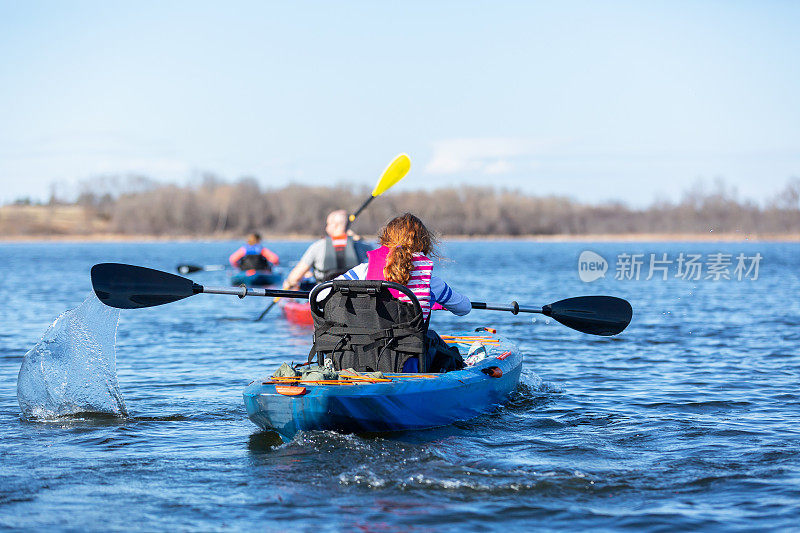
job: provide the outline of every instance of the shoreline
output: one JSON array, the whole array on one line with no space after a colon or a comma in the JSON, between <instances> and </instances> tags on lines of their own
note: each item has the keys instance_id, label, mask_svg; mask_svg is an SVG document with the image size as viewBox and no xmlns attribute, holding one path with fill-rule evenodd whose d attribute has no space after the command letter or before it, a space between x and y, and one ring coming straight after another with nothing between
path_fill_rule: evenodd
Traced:
<instances>
[{"instance_id":1,"label":"shoreline","mask_svg":"<svg viewBox=\"0 0 800 533\"><path fill-rule=\"evenodd\" d=\"M574 234L509 236L505 235L485 235L479 236L457 235L441 235L441 241L518 241L541 242L778 242L791 243L800 242L800 234L773 234L709 233L696 234L692 233L659 233L655 234L639 233L625 234ZM82 235L0 235L0 244L49 243L138 243L161 242L224 242L241 240L241 236L225 235L185 236L178 235L168 236L111 234L98 233ZM276 241L307 242L318 239L322 235L290 234L270 234L262 233L263 242ZM364 237L368 239L374 239L373 235Z\"/></svg>"}]
</instances>

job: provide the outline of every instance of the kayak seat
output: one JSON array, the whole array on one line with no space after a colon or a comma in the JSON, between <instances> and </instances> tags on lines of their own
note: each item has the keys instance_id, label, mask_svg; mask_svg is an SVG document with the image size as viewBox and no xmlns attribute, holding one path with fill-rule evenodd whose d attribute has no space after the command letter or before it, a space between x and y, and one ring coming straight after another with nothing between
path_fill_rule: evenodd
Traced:
<instances>
[{"instance_id":1,"label":"kayak seat","mask_svg":"<svg viewBox=\"0 0 800 533\"><path fill-rule=\"evenodd\" d=\"M320 366L332 365L335 370L350 368L360 372L401 372L408 359L416 358L418 372L427 372L426 341L427 325L418 302L412 291L403 285L388 281L334 280L319 284L312 291L309 298L314 328L314 339L308 361L313 361L315 355ZM411 303L402 302L394 297L389 288L407 295Z\"/></svg>"}]
</instances>

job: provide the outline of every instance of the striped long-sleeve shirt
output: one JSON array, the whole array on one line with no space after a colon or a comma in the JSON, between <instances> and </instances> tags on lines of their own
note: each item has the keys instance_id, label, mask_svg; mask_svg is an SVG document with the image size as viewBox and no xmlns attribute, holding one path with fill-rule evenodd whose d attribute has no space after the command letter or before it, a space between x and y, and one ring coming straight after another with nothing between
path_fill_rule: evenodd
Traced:
<instances>
[{"instance_id":1,"label":"striped long-sleeve shirt","mask_svg":"<svg viewBox=\"0 0 800 533\"><path fill-rule=\"evenodd\" d=\"M471 304L468 298L454 290L440 278L436 276L431 276L430 281L430 288L431 302L437 303L442 307L455 314L461 316L469 313L471 309ZM366 280L368 269L368 263L366 262L351 269L336 279L357 280Z\"/></svg>"}]
</instances>

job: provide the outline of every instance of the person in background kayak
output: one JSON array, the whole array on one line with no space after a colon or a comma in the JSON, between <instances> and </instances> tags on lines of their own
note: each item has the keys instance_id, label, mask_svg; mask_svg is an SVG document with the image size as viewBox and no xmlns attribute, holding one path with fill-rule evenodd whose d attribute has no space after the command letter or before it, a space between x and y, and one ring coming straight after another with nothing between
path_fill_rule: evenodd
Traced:
<instances>
[{"instance_id":1,"label":"person in background kayak","mask_svg":"<svg viewBox=\"0 0 800 533\"><path fill-rule=\"evenodd\" d=\"M347 212L343 210L338 210L330 213L327 218L325 231L327 236L312 243L305 252L300 260L287 277L284 283L284 289L297 289L302 279L312 271L317 283L333 279L350 269L366 260L366 254L372 247L351 235L347 232Z\"/></svg>"},{"instance_id":2,"label":"person in background kayak","mask_svg":"<svg viewBox=\"0 0 800 533\"><path fill-rule=\"evenodd\" d=\"M439 277L432 275L433 263L429 256L438 256L436 251L437 241L435 237L425 226L419 218L408 212L390 221L381 231L379 237L380 248L367 252L367 261L351 269L336 279L355 280L384 280L396 282L406 286L412 291L419 301L424 319L428 321L431 309L443 308L459 316L467 315L471 310L471 303L467 297L454 290ZM428 328L427 335L429 367L437 352L449 353L453 350L432 330ZM417 372L419 367L418 358L412 358L405 363L402 372ZM406 295L400 294L398 298L402 301L410 301Z\"/></svg>"},{"instance_id":3,"label":"person in background kayak","mask_svg":"<svg viewBox=\"0 0 800 533\"><path fill-rule=\"evenodd\" d=\"M279 261L278 255L260 244L261 240L261 236L257 233L250 233L246 240L246 244L234 252L229 258L230 264L235 268L245 271L270 271L273 265L277 265Z\"/></svg>"}]
</instances>

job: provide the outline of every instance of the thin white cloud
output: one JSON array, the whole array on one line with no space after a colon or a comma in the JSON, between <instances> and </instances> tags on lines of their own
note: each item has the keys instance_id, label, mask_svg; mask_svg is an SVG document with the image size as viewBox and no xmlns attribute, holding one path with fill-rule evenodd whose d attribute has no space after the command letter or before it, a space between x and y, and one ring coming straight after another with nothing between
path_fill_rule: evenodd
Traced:
<instances>
[{"instance_id":1,"label":"thin white cloud","mask_svg":"<svg viewBox=\"0 0 800 533\"><path fill-rule=\"evenodd\" d=\"M509 161L504 159L499 159L485 165L483 169L484 173L490 175L498 175L507 174L513 172L515 169L514 165Z\"/></svg>"},{"instance_id":2,"label":"thin white cloud","mask_svg":"<svg viewBox=\"0 0 800 533\"><path fill-rule=\"evenodd\" d=\"M436 174L472 173L478 174L493 175L508 174L518 170L529 169L536 165L535 157L547 151L558 142L551 140L540 140L524 138L464 138L460 139L450 139L434 142L432 156L425 168L425 173Z\"/></svg>"},{"instance_id":3,"label":"thin white cloud","mask_svg":"<svg viewBox=\"0 0 800 533\"><path fill-rule=\"evenodd\" d=\"M136 173L170 181L182 179L188 176L193 169L191 165L180 159L168 157L106 157L94 158L84 162L84 174L92 175L113 174L132 174Z\"/></svg>"}]
</instances>

